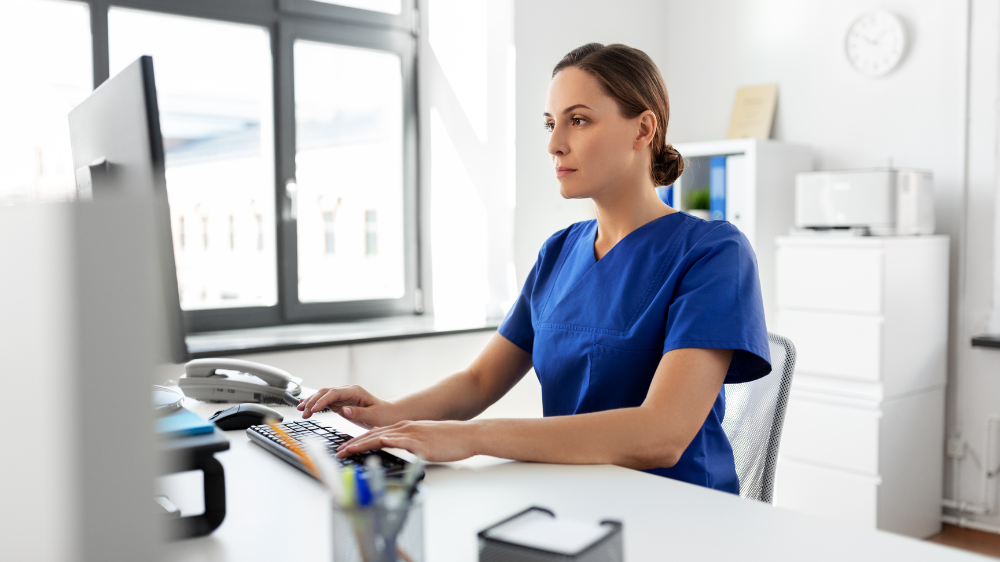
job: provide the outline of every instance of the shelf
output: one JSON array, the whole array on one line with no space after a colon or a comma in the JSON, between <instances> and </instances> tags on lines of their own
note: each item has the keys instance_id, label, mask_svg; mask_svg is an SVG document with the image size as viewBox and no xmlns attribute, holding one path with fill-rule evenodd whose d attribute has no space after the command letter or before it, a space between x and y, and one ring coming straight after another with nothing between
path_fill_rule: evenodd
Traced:
<instances>
[{"instance_id":1,"label":"shelf","mask_svg":"<svg viewBox=\"0 0 1000 562\"><path fill-rule=\"evenodd\" d=\"M981 334L973 337L971 341L973 347L978 347L995 348L1000 349L1000 334Z\"/></svg>"}]
</instances>

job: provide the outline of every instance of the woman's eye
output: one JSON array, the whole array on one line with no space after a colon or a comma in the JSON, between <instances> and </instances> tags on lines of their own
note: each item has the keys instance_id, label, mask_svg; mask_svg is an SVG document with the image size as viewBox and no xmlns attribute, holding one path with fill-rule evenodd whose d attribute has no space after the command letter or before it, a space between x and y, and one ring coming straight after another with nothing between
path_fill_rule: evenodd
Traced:
<instances>
[{"instance_id":1,"label":"woman's eye","mask_svg":"<svg viewBox=\"0 0 1000 562\"><path fill-rule=\"evenodd\" d=\"M552 132L554 129L554 124L550 122L547 122L543 124L544 129L549 132Z\"/></svg>"},{"instance_id":2,"label":"woman's eye","mask_svg":"<svg viewBox=\"0 0 1000 562\"><path fill-rule=\"evenodd\" d=\"M582 118L576 118L576 117L571 119L572 123L577 126L580 126L586 122L586 119Z\"/></svg>"}]
</instances>

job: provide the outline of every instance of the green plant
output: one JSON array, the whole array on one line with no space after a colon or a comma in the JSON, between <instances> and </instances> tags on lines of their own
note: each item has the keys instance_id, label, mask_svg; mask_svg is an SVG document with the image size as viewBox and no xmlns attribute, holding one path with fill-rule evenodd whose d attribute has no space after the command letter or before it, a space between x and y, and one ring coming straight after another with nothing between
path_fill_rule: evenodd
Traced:
<instances>
[{"instance_id":1,"label":"green plant","mask_svg":"<svg viewBox=\"0 0 1000 562\"><path fill-rule=\"evenodd\" d=\"M710 192L708 187L704 187L699 189L695 189L691 191L688 197L688 208L692 210L710 210Z\"/></svg>"}]
</instances>

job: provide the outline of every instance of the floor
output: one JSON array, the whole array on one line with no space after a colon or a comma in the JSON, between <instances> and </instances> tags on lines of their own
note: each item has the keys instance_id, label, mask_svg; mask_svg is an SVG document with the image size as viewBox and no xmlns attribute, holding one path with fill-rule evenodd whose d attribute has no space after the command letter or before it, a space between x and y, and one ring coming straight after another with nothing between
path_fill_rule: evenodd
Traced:
<instances>
[{"instance_id":1,"label":"floor","mask_svg":"<svg viewBox=\"0 0 1000 562\"><path fill-rule=\"evenodd\" d=\"M959 527L954 525L944 524L941 533L927 539L929 541L990 556L1000 558L1000 535L992 533Z\"/></svg>"}]
</instances>

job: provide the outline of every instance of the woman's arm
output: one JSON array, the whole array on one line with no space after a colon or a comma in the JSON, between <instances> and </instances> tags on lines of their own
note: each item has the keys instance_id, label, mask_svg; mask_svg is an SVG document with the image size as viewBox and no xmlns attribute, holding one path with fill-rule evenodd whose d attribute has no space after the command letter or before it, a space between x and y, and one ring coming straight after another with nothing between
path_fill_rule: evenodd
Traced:
<instances>
[{"instance_id":1,"label":"woman's arm","mask_svg":"<svg viewBox=\"0 0 1000 562\"><path fill-rule=\"evenodd\" d=\"M531 369L531 355L497 333L468 368L450 376L426 389L392 401L378 399L360 387L354 386L322 389L298 406L305 419L328 406L353 422L364 427L379 427L393 424L402 420L467 420L476 416L508 392Z\"/></svg>"},{"instance_id":2,"label":"woman's arm","mask_svg":"<svg viewBox=\"0 0 1000 562\"><path fill-rule=\"evenodd\" d=\"M465 422L403 422L366 433L340 447L339 456L347 456L365 450L387 447L403 448L434 462L458 460L477 454L527 461L573 464L612 464L639 469L674 466L702 426L720 391L733 354L733 350L677 349L663 355L645 400L641 406L586 414L535 419L500 419Z\"/></svg>"}]
</instances>

